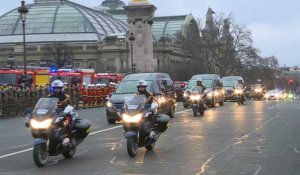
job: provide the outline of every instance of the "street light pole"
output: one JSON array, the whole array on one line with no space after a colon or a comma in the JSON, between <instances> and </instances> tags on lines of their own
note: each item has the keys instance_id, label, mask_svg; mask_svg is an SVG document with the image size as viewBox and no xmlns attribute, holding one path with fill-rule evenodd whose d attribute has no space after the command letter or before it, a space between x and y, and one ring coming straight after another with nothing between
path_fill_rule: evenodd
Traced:
<instances>
[{"instance_id":1,"label":"street light pole","mask_svg":"<svg viewBox=\"0 0 300 175\"><path fill-rule=\"evenodd\" d=\"M133 41L135 40L135 36L134 38L133 34L132 32L130 37L129 37L131 48L131 72L132 74L134 70L133 59Z\"/></svg>"},{"instance_id":2,"label":"street light pole","mask_svg":"<svg viewBox=\"0 0 300 175\"><path fill-rule=\"evenodd\" d=\"M25 1L21 1L21 5L18 10L19 14L20 12L20 17L22 21L23 37L23 53L24 69L24 78L25 86L29 85L26 83L28 83L27 78L27 68L26 51L26 46L25 33L25 29L26 15L28 12L28 10L26 6L25 5Z\"/></svg>"}]
</instances>

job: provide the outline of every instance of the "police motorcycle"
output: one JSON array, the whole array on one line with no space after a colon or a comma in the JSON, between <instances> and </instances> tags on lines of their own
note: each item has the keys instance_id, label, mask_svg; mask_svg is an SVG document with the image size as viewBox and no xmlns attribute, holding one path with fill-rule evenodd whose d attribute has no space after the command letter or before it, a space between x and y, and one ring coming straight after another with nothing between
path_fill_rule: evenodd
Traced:
<instances>
[{"instance_id":1,"label":"police motorcycle","mask_svg":"<svg viewBox=\"0 0 300 175\"><path fill-rule=\"evenodd\" d=\"M202 93L203 89L201 87L197 86L196 86L192 88L191 91L190 99L192 104L192 108L194 116L196 117L198 113L199 112L201 116L203 116L205 112L206 109L204 105L203 99L205 98L204 93Z\"/></svg>"},{"instance_id":2,"label":"police motorcycle","mask_svg":"<svg viewBox=\"0 0 300 175\"><path fill-rule=\"evenodd\" d=\"M234 88L234 93L236 101L238 104L239 105L243 105L245 100L244 97L245 93L244 95L244 91L243 87L239 86L235 87Z\"/></svg>"},{"instance_id":3,"label":"police motorcycle","mask_svg":"<svg viewBox=\"0 0 300 175\"><path fill-rule=\"evenodd\" d=\"M148 150L152 150L154 147L156 142L162 133L166 131L168 127L170 119L168 115L160 114L157 113L157 109L158 107L157 103L146 104L146 100L147 100L145 95L139 95L135 94L130 100L125 101L124 108L121 115L123 122L123 127L125 131L125 137L127 140L127 151L130 157L135 157L138 151L138 147L144 147Z\"/></svg>"},{"instance_id":4,"label":"police motorcycle","mask_svg":"<svg viewBox=\"0 0 300 175\"><path fill-rule=\"evenodd\" d=\"M33 111L31 109L27 109L27 118L26 127L31 128L31 132L33 137L35 138L33 150L33 157L35 164L39 167L45 166L48 160L49 156L56 156L61 154L68 159L73 157L76 151L76 147L87 137L91 130L91 122L88 120L79 119L78 114L72 111L75 109L71 106L67 106L64 111L60 108L56 108L59 101L59 98L41 98L36 105ZM69 140L67 132L67 127L71 128L72 141L69 141L70 144L66 144L65 140ZM72 122L69 126L66 118L67 114L72 116Z\"/></svg>"},{"instance_id":5,"label":"police motorcycle","mask_svg":"<svg viewBox=\"0 0 300 175\"><path fill-rule=\"evenodd\" d=\"M254 94L255 98L257 101L261 101L263 99L264 95L264 90L261 84L256 84L254 88Z\"/></svg>"}]
</instances>

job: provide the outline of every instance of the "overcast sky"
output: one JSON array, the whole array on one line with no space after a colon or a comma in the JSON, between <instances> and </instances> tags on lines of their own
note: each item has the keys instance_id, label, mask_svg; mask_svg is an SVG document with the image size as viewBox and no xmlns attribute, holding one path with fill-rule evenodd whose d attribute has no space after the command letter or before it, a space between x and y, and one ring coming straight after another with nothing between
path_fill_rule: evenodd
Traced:
<instances>
[{"instance_id":1,"label":"overcast sky","mask_svg":"<svg viewBox=\"0 0 300 175\"><path fill-rule=\"evenodd\" d=\"M254 46L260 50L262 56L267 56L274 55L279 59L280 65L284 65L292 66L296 65L300 66L300 9L299 11L300 4L300 0L219 0L148 0L157 7L156 16L179 15L191 13L193 14L195 18L200 18L204 20L207 9L209 6L217 13L234 14L235 22L240 24L244 24L252 31L254 40ZM1 3L0 8L0 15L1 15L14 8L20 5L20 0L0 0ZM91 7L101 4L102 0L72 0L75 2ZM34 0L27 0L26 3L32 3ZM130 0L124 0L125 4Z\"/></svg>"}]
</instances>

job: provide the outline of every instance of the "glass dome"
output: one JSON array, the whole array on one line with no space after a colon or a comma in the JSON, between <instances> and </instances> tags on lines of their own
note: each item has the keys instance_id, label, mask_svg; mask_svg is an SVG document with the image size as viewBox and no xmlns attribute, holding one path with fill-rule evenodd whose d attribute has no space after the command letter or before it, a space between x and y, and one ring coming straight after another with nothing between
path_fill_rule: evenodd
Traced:
<instances>
[{"instance_id":1,"label":"glass dome","mask_svg":"<svg viewBox=\"0 0 300 175\"><path fill-rule=\"evenodd\" d=\"M89 36L88 40L102 40L105 36L110 35L124 33L127 31L127 25L123 22L114 18L110 15L80 5L66 0L37 0L36 3L27 5L29 12L27 15L26 24L26 35L39 35L44 36L45 40L52 40L50 39L61 40L60 36L65 36L63 40L67 40L71 39L72 34L82 35L82 37ZM18 40L15 36L22 34L22 26L17 8L16 8L0 17L0 38L4 36L11 36L11 42ZM33 42L35 37L29 37ZM80 36L76 36L75 38L80 38Z\"/></svg>"}]
</instances>

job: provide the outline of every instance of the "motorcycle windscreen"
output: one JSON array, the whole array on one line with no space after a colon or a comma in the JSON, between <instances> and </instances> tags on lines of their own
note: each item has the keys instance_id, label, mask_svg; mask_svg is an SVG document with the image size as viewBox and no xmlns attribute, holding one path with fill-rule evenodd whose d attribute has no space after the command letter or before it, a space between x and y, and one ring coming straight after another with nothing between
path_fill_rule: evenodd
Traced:
<instances>
[{"instance_id":1,"label":"motorcycle windscreen","mask_svg":"<svg viewBox=\"0 0 300 175\"><path fill-rule=\"evenodd\" d=\"M125 108L124 108L126 113L133 114L137 113L141 111L145 108L146 102L147 99L145 95L136 95L131 98L125 101Z\"/></svg>"},{"instance_id":2,"label":"motorcycle windscreen","mask_svg":"<svg viewBox=\"0 0 300 175\"><path fill-rule=\"evenodd\" d=\"M35 107L33 112L33 116L38 119L48 118L50 116L54 113L56 112L58 101L59 103L59 99L57 98L40 98Z\"/></svg>"},{"instance_id":3,"label":"motorcycle windscreen","mask_svg":"<svg viewBox=\"0 0 300 175\"><path fill-rule=\"evenodd\" d=\"M193 86L191 90L192 94L198 94L203 92L203 88L199 86L194 86L194 88Z\"/></svg>"}]
</instances>

